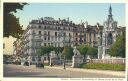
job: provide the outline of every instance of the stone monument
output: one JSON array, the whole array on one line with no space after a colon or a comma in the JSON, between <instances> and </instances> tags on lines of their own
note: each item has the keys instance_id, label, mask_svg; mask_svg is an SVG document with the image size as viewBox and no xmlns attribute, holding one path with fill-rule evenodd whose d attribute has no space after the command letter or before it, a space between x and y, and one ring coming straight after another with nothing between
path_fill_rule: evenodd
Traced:
<instances>
[{"instance_id":1,"label":"stone monument","mask_svg":"<svg viewBox=\"0 0 128 81\"><path fill-rule=\"evenodd\" d=\"M80 67L80 64L84 63L83 62L83 57L80 53L76 48L75 46L73 51L74 55L72 58L72 67L75 68Z\"/></svg>"}]
</instances>

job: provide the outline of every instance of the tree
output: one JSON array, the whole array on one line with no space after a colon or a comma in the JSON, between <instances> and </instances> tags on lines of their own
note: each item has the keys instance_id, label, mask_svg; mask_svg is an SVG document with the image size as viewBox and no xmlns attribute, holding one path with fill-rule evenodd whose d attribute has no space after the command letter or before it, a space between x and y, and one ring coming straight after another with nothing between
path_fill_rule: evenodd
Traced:
<instances>
[{"instance_id":1,"label":"tree","mask_svg":"<svg viewBox=\"0 0 128 81\"><path fill-rule=\"evenodd\" d=\"M55 54L56 52L57 54L61 52L61 54L64 48L62 47L54 47Z\"/></svg>"},{"instance_id":2,"label":"tree","mask_svg":"<svg viewBox=\"0 0 128 81\"><path fill-rule=\"evenodd\" d=\"M42 56L43 54L42 53L42 49L41 48L36 50L38 51L36 52L38 56Z\"/></svg>"},{"instance_id":3,"label":"tree","mask_svg":"<svg viewBox=\"0 0 128 81\"><path fill-rule=\"evenodd\" d=\"M81 45L76 48L80 51L80 54L84 56L84 60L85 60L85 56L86 56L88 50L88 46L86 45Z\"/></svg>"},{"instance_id":4,"label":"tree","mask_svg":"<svg viewBox=\"0 0 128 81\"><path fill-rule=\"evenodd\" d=\"M121 34L123 35L118 36L116 41L115 42L109 50L109 54L110 56L119 57L125 58L125 33Z\"/></svg>"},{"instance_id":5,"label":"tree","mask_svg":"<svg viewBox=\"0 0 128 81\"><path fill-rule=\"evenodd\" d=\"M87 55L89 55L91 59L97 57L98 49L93 47L88 47Z\"/></svg>"},{"instance_id":6,"label":"tree","mask_svg":"<svg viewBox=\"0 0 128 81\"><path fill-rule=\"evenodd\" d=\"M37 50L37 54L41 56L45 55L46 54L48 58L48 63L50 63L50 55L49 55L52 50L53 52L54 48L53 46L45 46L41 47L41 48Z\"/></svg>"},{"instance_id":7,"label":"tree","mask_svg":"<svg viewBox=\"0 0 128 81\"><path fill-rule=\"evenodd\" d=\"M71 60L73 55L73 48L68 46L65 46L63 52L62 51L62 56L65 56L67 58L65 59Z\"/></svg>"},{"instance_id":8,"label":"tree","mask_svg":"<svg viewBox=\"0 0 128 81\"><path fill-rule=\"evenodd\" d=\"M19 18L15 18L17 17L13 15L15 14L12 14L17 12L17 9L22 10L23 10L24 5L28 4L26 3L4 3L4 13L3 20L4 18L3 24L4 28L3 26L3 34L4 36L2 37L7 37L11 36L16 38L20 38L21 34L22 36L23 31L22 27L19 23Z\"/></svg>"}]
</instances>

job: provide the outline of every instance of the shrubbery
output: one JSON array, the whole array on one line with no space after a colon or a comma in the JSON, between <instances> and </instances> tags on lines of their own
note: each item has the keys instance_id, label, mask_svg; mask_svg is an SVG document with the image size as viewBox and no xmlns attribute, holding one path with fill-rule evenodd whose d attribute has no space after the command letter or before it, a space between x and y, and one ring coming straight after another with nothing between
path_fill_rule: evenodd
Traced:
<instances>
[{"instance_id":1,"label":"shrubbery","mask_svg":"<svg viewBox=\"0 0 128 81\"><path fill-rule=\"evenodd\" d=\"M81 64L80 68L90 69L94 69L105 70L111 70L120 71L124 71L125 70L125 66L124 65L112 64L95 64L90 63L86 64Z\"/></svg>"},{"instance_id":2,"label":"shrubbery","mask_svg":"<svg viewBox=\"0 0 128 81\"><path fill-rule=\"evenodd\" d=\"M48 63L44 63L43 62L44 66L49 66L49 64Z\"/></svg>"}]
</instances>

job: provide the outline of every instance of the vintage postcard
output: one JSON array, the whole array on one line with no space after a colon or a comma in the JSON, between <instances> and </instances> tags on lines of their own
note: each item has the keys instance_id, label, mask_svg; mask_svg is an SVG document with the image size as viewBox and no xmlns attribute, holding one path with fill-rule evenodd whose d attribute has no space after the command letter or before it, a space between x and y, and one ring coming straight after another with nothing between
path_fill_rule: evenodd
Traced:
<instances>
[{"instance_id":1,"label":"vintage postcard","mask_svg":"<svg viewBox=\"0 0 128 81\"><path fill-rule=\"evenodd\" d=\"M125 21L126 22L125 18L126 12L125 7L126 9L126 3L67 3L60 3L28 2L16 2L2 1L2 10L3 20L2 24L3 30L3 44L2 42L3 48L3 52L2 56L3 58L2 65L3 71L2 76L3 74L2 81L6 81L6 79L11 79L13 78L24 80L27 78L34 80L39 79L40 81L44 79L48 80L52 78L56 80L64 80L62 81L71 80L78 80L101 81L105 80L114 81L123 81L127 80L126 71L126 26Z\"/></svg>"}]
</instances>

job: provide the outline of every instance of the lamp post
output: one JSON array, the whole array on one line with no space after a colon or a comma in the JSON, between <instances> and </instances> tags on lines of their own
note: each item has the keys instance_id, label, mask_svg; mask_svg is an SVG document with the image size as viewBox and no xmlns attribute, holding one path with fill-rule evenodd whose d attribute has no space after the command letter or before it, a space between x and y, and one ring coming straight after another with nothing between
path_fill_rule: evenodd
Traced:
<instances>
[{"instance_id":1,"label":"lamp post","mask_svg":"<svg viewBox=\"0 0 128 81\"><path fill-rule=\"evenodd\" d=\"M65 45L65 38L64 31L62 29L59 36L62 38L63 48ZM66 69L65 64L65 54L64 56L63 65L63 69Z\"/></svg>"},{"instance_id":2,"label":"lamp post","mask_svg":"<svg viewBox=\"0 0 128 81\"><path fill-rule=\"evenodd\" d=\"M65 64L65 54L64 56L64 65L63 69L66 69Z\"/></svg>"}]
</instances>

